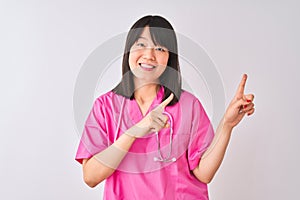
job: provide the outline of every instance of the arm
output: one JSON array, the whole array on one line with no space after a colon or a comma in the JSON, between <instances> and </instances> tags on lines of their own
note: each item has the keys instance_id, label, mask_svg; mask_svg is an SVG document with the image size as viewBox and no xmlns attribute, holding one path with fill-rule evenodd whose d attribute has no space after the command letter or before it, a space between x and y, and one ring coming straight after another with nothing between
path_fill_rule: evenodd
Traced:
<instances>
[{"instance_id":1,"label":"arm","mask_svg":"<svg viewBox=\"0 0 300 200\"><path fill-rule=\"evenodd\" d=\"M123 159L135 140L135 137L132 137L126 134L122 134L113 144L106 149L95 155L92 158L83 160L83 175L85 183L91 187L94 187L111 175L115 170Z\"/></svg>"},{"instance_id":2,"label":"arm","mask_svg":"<svg viewBox=\"0 0 300 200\"><path fill-rule=\"evenodd\" d=\"M89 187L94 187L114 173L117 168L125 156L136 139L137 138L142 137L148 133L154 131L158 131L169 124L166 124L168 117L162 114L164 109L169 103L173 98L173 93L157 107L147 115L139 122L135 125L129 129L123 134L111 145L99 153L95 155L89 159L84 159L82 164L83 168L83 174L84 180Z\"/></svg>"},{"instance_id":3,"label":"arm","mask_svg":"<svg viewBox=\"0 0 300 200\"><path fill-rule=\"evenodd\" d=\"M201 182L208 183L212 180L216 172L220 166L224 157L231 135L233 128L241 121L245 114L250 115L254 113L253 94L244 95L244 89L247 77L245 74L238 88L238 90L235 96L228 107L222 120L217 128L216 133L213 140L208 149L203 155L199 164L193 171L194 174Z\"/></svg>"},{"instance_id":4,"label":"arm","mask_svg":"<svg viewBox=\"0 0 300 200\"><path fill-rule=\"evenodd\" d=\"M193 170L194 175L202 182L206 183L210 183L219 167L221 164L224 157L225 153L227 147L231 136L232 128L233 127L228 126L224 126L222 122L221 122L218 127L216 131L216 133L213 140L208 149L203 155L200 161L198 166ZM224 117L223 120L224 122Z\"/></svg>"}]
</instances>

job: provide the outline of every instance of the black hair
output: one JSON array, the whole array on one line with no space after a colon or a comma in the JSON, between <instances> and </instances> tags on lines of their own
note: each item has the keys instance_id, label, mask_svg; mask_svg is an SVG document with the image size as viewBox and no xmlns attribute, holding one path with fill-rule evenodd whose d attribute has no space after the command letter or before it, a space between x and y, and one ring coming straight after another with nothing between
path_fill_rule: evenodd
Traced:
<instances>
[{"instance_id":1,"label":"black hair","mask_svg":"<svg viewBox=\"0 0 300 200\"><path fill-rule=\"evenodd\" d=\"M150 30L151 39L152 39L155 45L158 44L167 48L169 52L169 57L167 67L163 73L159 78L160 83L164 88L164 95L162 101L169 97L170 94L173 93L174 97L172 101L167 105L172 105L178 102L182 91L181 87L182 83L180 69L179 65L178 52L177 41L175 32L171 24L164 18L160 16L154 16L148 15L140 19L131 27L126 40L122 64L122 79L120 82L112 91L127 98L133 99L135 89L133 79L133 74L130 69L129 62L128 63L130 50L132 46L138 39L142 33L145 27L148 26Z\"/></svg>"}]
</instances>

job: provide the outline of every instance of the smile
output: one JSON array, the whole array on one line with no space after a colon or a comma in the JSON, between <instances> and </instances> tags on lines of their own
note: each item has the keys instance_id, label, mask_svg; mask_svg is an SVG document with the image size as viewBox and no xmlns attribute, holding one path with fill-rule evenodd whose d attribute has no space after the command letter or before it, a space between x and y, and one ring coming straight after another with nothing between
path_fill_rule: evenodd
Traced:
<instances>
[{"instance_id":1,"label":"smile","mask_svg":"<svg viewBox=\"0 0 300 200\"><path fill-rule=\"evenodd\" d=\"M155 67L155 66L143 63L139 63L140 67L145 70L150 71L154 69Z\"/></svg>"}]
</instances>

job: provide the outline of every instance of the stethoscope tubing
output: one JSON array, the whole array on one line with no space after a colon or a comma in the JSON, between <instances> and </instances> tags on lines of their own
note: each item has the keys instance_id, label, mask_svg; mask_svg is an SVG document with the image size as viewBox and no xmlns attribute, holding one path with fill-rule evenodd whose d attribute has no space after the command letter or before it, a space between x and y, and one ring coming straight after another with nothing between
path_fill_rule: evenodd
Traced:
<instances>
[{"instance_id":1,"label":"stethoscope tubing","mask_svg":"<svg viewBox=\"0 0 300 200\"><path fill-rule=\"evenodd\" d=\"M173 129L173 120L172 116L169 112L165 111L163 111L163 114L167 115L170 122L170 135L169 148L169 152L167 156L168 157L163 157L161 152L159 136L158 137L159 132L155 132L157 143L158 144L157 148L158 153L158 157L154 157L154 161L165 162L174 162L176 161L176 157L170 158L172 153ZM117 124L117 128L116 130L118 131L120 127L121 119L123 113L123 109L125 101L125 98L123 98L121 103L121 107L120 114ZM116 141L118 132L116 132L114 137L114 141Z\"/></svg>"},{"instance_id":2,"label":"stethoscope tubing","mask_svg":"<svg viewBox=\"0 0 300 200\"><path fill-rule=\"evenodd\" d=\"M172 162L176 161L176 157L170 158L172 153L173 130L173 119L171 115L171 114L166 111L164 111L163 114L167 115L169 119L170 123L170 132L169 151L167 157L163 157L162 152L161 154L160 141L158 136L159 132L158 131L156 132L155 133L158 146L157 145L158 153L158 157L154 157L154 161L167 162Z\"/></svg>"}]
</instances>

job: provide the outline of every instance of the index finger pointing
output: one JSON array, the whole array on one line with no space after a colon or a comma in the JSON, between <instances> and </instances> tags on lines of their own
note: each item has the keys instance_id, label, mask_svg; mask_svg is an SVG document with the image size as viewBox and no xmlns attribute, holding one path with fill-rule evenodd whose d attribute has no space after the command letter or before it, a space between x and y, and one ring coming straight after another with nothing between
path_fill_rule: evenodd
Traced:
<instances>
[{"instance_id":1,"label":"index finger pointing","mask_svg":"<svg viewBox=\"0 0 300 200\"><path fill-rule=\"evenodd\" d=\"M242 98L244 94L244 90L247 78L247 74L244 74L242 79L239 85L236 95L236 97L241 98Z\"/></svg>"},{"instance_id":2,"label":"index finger pointing","mask_svg":"<svg viewBox=\"0 0 300 200\"><path fill-rule=\"evenodd\" d=\"M174 97L174 95L172 92L169 97L162 102L159 106L163 108L164 108L171 102Z\"/></svg>"}]
</instances>

